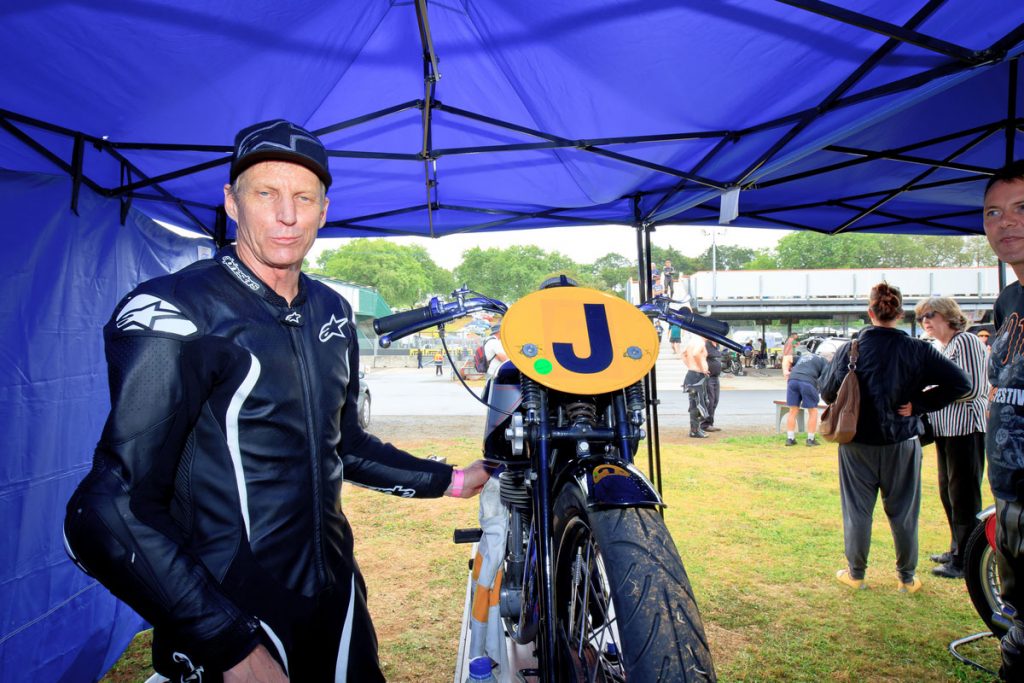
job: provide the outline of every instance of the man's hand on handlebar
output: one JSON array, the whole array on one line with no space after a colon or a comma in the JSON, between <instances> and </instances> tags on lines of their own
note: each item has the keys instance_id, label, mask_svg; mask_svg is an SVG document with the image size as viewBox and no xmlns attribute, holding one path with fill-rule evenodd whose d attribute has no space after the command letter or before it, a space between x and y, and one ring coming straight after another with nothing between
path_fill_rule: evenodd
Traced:
<instances>
[{"instance_id":1,"label":"man's hand on handlebar","mask_svg":"<svg viewBox=\"0 0 1024 683\"><path fill-rule=\"evenodd\" d=\"M453 480L443 495L462 498L470 498L479 494L490 477L489 466L482 460L478 460L461 470L462 477L461 486L457 486L458 482L458 475L453 470Z\"/></svg>"}]
</instances>

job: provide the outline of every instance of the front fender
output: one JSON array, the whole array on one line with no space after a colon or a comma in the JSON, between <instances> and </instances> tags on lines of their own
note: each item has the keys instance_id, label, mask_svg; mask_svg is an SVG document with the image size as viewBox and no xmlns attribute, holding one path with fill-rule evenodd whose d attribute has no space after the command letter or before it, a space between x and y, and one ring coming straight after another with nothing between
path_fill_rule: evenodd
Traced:
<instances>
[{"instance_id":1,"label":"front fender","mask_svg":"<svg viewBox=\"0 0 1024 683\"><path fill-rule=\"evenodd\" d=\"M986 539L990 547L994 550L997 548L996 543L996 506L992 505L979 512L976 516L979 521L985 525L985 531Z\"/></svg>"},{"instance_id":2,"label":"front fender","mask_svg":"<svg viewBox=\"0 0 1024 683\"><path fill-rule=\"evenodd\" d=\"M596 509L616 507L663 507L665 504L653 485L645 475L633 465L619 460L589 460L574 462L563 476L563 485L577 485L585 497L589 509Z\"/></svg>"}]
</instances>

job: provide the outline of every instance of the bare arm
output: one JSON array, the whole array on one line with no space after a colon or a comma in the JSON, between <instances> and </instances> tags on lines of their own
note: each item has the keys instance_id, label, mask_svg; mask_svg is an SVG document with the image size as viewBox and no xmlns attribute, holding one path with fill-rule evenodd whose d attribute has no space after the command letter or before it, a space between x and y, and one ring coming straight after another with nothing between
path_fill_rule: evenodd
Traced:
<instances>
[{"instance_id":1,"label":"bare arm","mask_svg":"<svg viewBox=\"0 0 1024 683\"><path fill-rule=\"evenodd\" d=\"M240 662L224 673L223 678L224 683L287 683L288 679L277 662L262 645L259 645Z\"/></svg>"}]
</instances>

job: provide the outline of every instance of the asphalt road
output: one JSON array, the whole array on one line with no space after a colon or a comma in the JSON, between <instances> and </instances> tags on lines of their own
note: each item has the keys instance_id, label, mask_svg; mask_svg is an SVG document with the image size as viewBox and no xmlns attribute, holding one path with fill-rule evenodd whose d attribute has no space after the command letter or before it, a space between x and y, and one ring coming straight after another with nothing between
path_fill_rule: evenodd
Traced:
<instances>
[{"instance_id":1,"label":"asphalt road","mask_svg":"<svg viewBox=\"0 0 1024 683\"><path fill-rule=\"evenodd\" d=\"M437 417L484 416L485 407L469 395L458 381L452 381L448 375L435 376L434 368L420 369L373 369L365 376L371 391L373 417ZM733 427L774 432L773 420L775 411L772 401L785 399L785 385L778 371L770 372L767 376L723 377L720 403L716 415L716 424L725 429ZM679 386L682 373L672 366L663 368L659 360L659 423L662 429L671 428L681 429L688 426L688 399ZM482 390L482 384L471 387L478 393Z\"/></svg>"}]
</instances>

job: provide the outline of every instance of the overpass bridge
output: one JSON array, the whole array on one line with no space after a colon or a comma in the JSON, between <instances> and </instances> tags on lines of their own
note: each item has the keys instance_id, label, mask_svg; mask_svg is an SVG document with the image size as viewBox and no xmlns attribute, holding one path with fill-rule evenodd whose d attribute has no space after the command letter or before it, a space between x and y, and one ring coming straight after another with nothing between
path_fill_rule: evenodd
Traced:
<instances>
[{"instance_id":1,"label":"overpass bridge","mask_svg":"<svg viewBox=\"0 0 1024 683\"><path fill-rule=\"evenodd\" d=\"M677 299L687 292L700 312L723 320L752 320L790 323L805 319L833 319L854 324L867 320L866 311L871 287L884 280L900 288L909 319L917 302L932 296L948 296L956 299L967 316L976 322L988 319L999 291L998 267L885 268L855 269L702 271L679 279L675 291ZM638 296L635 283L630 281L630 297Z\"/></svg>"}]
</instances>

